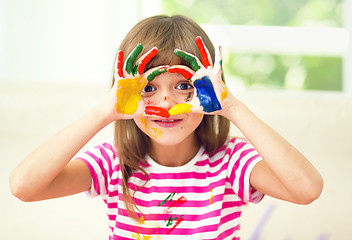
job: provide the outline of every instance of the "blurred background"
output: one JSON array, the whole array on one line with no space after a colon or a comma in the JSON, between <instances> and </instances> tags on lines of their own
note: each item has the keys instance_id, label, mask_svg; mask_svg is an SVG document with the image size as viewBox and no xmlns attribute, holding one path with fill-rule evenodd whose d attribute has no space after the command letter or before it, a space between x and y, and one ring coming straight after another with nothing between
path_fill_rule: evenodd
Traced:
<instances>
[{"instance_id":1,"label":"blurred background","mask_svg":"<svg viewBox=\"0 0 352 240\"><path fill-rule=\"evenodd\" d=\"M0 239L106 239L107 227L103 204L99 198L91 199L82 194L65 198L33 203L22 203L9 193L8 178L11 171L26 155L47 138L83 114L102 99L109 88L112 76L112 65L120 43L129 30L141 19L158 14L182 14L192 18L202 26L216 45L222 45L224 69L228 86L259 116L302 151L322 173L325 181L324 191L320 199L308 206L298 206L266 197L261 204L247 207L243 214L242 239L350 239L352 235L351 220L352 208L348 200L352 197L350 188L352 164L350 156L352 128L352 0L128 0L31 0L0 0L0 165L0 202ZM112 126L107 126L86 146L112 135ZM241 134L233 127L233 134Z\"/></svg>"}]
</instances>

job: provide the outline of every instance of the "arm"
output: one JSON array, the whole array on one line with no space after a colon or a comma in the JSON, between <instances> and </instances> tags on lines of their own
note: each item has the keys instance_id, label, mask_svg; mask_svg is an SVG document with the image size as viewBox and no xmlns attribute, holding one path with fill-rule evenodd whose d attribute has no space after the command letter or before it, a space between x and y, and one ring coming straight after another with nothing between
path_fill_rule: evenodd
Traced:
<instances>
[{"instance_id":1,"label":"arm","mask_svg":"<svg viewBox=\"0 0 352 240\"><path fill-rule=\"evenodd\" d=\"M300 204L309 204L320 196L323 185L323 181L320 174L306 158L288 142L253 114L243 103L236 99L230 94L224 104L225 108L221 112L223 116L227 118L240 129L240 130L256 149L264 160L258 163L252 171L250 179L251 184L254 188L263 193L276 198Z\"/></svg>"},{"instance_id":2,"label":"arm","mask_svg":"<svg viewBox=\"0 0 352 240\"><path fill-rule=\"evenodd\" d=\"M77 159L70 161L80 149L97 133L103 128L117 119L131 119L144 114L144 103L141 97L141 92L148 82L142 76L145 66L157 53L157 49L153 48L139 59L135 60L143 48L140 43L126 59L124 66L122 66L123 56L122 51L119 51L115 64L115 68L114 77L115 81L113 86L109 93L102 103L90 110L87 114L58 133L41 145L20 163L13 171L10 176L10 187L13 194L20 199L24 201L35 201L66 196L88 190L90 188L92 179L89 169L83 161ZM137 71L133 71L137 62Z\"/></svg>"},{"instance_id":3,"label":"arm","mask_svg":"<svg viewBox=\"0 0 352 240\"><path fill-rule=\"evenodd\" d=\"M10 184L12 193L21 200L26 201L34 201L64 196L88 190L91 184L91 176L88 168L83 162L78 160L70 161L79 150L100 130L111 122L111 119L106 118L100 107L96 107L81 118L52 137L47 141L41 145L28 156L15 168L10 177Z\"/></svg>"}]
</instances>

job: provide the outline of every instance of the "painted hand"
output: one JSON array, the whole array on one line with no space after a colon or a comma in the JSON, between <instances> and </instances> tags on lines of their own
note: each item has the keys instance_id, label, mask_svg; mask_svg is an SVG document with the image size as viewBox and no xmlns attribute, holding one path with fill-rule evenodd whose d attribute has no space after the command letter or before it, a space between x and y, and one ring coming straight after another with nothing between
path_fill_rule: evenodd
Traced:
<instances>
[{"instance_id":1,"label":"painted hand","mask_svg":"<svg viewBox=\"0 0 352 240\"><path fill-rule=\"evenodd\" d=\"M150 50L136 61L137 57L141 52L143 48L142 44L138 44L123 63L123 53L120 49L115 64L114 77L115 81L112 90L115 94L115 108L118 118L129 119L137 117L143 115L145 106L141 96L142 91L148 83L146 79L142 77L146 64L156 55L158 51L156 47L155 47Z\"/></svg>"},{"instance_id":2,"label":"painted hand","mask_svg":"<svg viewBox=\"0 0 352 240\"><path fill-rule=\"evenodd\" d=\"M216 53L214 66L209 52L201 38L202 37L197 37L195 41L202 57L202 63L196 56L178 49L175 50L175 55L190 63L192 69L182 65L175 65L167 69L168 72L173 73L181 73L187 80L189 78L196 90L195 95L191 101L175 105L169 110L170 115L175 115L185 113L193 112L209 114L222 110L222 102L227 96L227 89L222 79L222 70L221 63L222 65L221 49Z\"/></svg>"}]
</instances>

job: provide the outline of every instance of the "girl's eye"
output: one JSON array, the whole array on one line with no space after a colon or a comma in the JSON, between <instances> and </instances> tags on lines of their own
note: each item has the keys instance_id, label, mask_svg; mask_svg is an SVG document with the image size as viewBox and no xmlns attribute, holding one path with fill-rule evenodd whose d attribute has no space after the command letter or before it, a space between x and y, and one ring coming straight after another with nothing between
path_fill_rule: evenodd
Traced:
<instances>
[{"instance_id":1,"label":"girl's eye","mask_svg":"<svg viewBox=\"0 0 352 240\"><path fill-rule=\"evenodd\" d=\"M175 89L182 90L186 90L194 88L193 87L191 84L187 83L181 83L175 87L177 88Z\"/></svg>"},{"instance_id":2,"label":"girl's eye","mask_svg":"<svg viewBox=\"0 0 352 240\"><path fill-rule=\"evenodd\" d=\"M147 85L142 91L143 92L148 92L146 93L154 91L157 89L151 85Z\"/></svg>"}]
</instances>

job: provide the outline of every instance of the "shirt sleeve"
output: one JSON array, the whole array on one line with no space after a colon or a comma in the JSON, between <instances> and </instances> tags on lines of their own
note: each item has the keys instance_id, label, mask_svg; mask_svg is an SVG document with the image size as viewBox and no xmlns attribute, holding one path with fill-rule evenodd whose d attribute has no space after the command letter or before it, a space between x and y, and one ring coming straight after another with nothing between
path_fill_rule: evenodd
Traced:
<instances>
[{"instance_id":1,"label":"shirt sleeve","mask_svg":"<svg viewBox=\"0 0 352 240\"><path fill-rule=\"evenodd\" d=\"M85 162L89 169L92 177L92 184L88 194L93 197L100 195L104 198L105 196L109 194L109 185L113 171L117 166L118 161L113 143L113 139L104 143L98 145L82 153L78 154L75 158L81 160Z\"/></svg>"},{"instance_id":2,"label":"shirt sleeve","mask_svg":"<svg viewBox=\"0 0 352 240\"><path fill-rule=\"evenodd\" d=\"M228 167L228 179L232 187L234 192L241 198L244 203L252 202L253 203L259 203L265 195L250 186L250 175L254 167L262 158L252 145L246 140L241 138L234 138L229 142L227 151L230 155Z\"/></svg>"}]
</instances>

